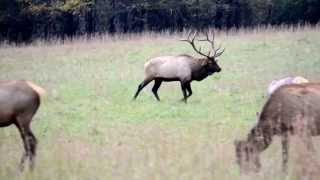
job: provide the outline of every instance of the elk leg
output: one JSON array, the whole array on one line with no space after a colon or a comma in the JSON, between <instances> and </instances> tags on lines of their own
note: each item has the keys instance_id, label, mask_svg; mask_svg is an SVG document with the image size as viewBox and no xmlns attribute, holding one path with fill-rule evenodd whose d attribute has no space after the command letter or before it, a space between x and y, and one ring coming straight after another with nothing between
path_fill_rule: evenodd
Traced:
<instances>
[{"instance_id":1,"label":"elk leg","mask_svg":"<svg viewBox=\"0 0 320 180\"><path fill-rule=\"evenodd\" d=\"M186 89L186 83L181 82L181 87L183 94L184 98L183 96L183 100L186 104L187 102L187 89L186 91L187 87Z\"/></svg>"},{"instance_id":2,"label":"elk leg","mask_svg":"<svg viewBox=\"0 0 320 180\"><path fill-rule=\"evenodd\" d=\"M192 95L192 91L190 83L186 83L186 88L189 94L186 96L189 97Z\"/></svg>"},{"instance_id":3,"label":"elk leg","mask_svg":"<svg viewBox=\"0 0 320 180\"><path fill-rule=\"evenodd\" d=\"M20 171L23 171L24 167L24 164L27 157L29 156L30 150L29 141L28 143L27 134L25 129L22 124L17 123L14 125L16 125L20 133L21 137L23 141L24 149L25 151L22 156L19 167Z\"/></svg>"},{"instance_id":4,"label":"elk leg","mask_svg":"<svg viewBox=\"0 0 320 180\"><path fill-rule=\"evenodd\" d=\"M157 79L155 79L155 81L154 85L152 89L152 91L157 100L160 101L160 99L157 93L158 90L161 85L162 81L163 80Z\"/></svg>"},{"instance_id":5,"label":"elk leg","mask_svg":"<svg viewBox=\"0 0 320 180\"><path fill-rule=\"evenodd\" d=\"M28 125L26 129L28 141L29 147L30 148L29 151L30 168L32 171L34 168L34 159L36 155L37 144L37 140L33 133L32 132L29 126Z\"/></svg>"},{"instance_id":6,"label":"elk leg","mask_svg":"<svg viewBox=\"0 0 320 180\"><path fill-rule=\"evenodd\" d=\"M282 149L282 171L286 173L288 168L288 160L289 156L288 158L289 146L289 138L288 133L284 133L281 137Z\"/></svg>"},{"instance_id":7,"label":"elk leg","mask_svg":"<svg viewBox=\"0 0 320 180\"><path fill-rule=\"evenodd\" d=\"M154 79L150 79L152 80L144 80L140 85L139 83L138 89L135 94L133 100L135 100L139 94L142 89Z\"/></svg>"}]
</instances>

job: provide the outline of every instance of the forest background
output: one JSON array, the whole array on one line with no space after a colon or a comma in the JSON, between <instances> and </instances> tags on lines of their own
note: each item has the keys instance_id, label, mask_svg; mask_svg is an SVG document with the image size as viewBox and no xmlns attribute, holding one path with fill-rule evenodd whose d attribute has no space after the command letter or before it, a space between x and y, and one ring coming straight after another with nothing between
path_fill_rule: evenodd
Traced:
<instances>
[{"instance_id":1,"label":"forest background","mask_svg":"<svg viewBox=\"0 0 320 180\"><path fill-rule=\"evenodd\" d=\"M309 24L313 25L318 23L320 18L320 0L0 0L0 41L17 42L29 42L35 39L43 39L47 40L55 38L63 39L71 39L75 37L85 35L89 37L93 35L107 33L111 34L122 33L139 33L147 31L158 32L168 31L171 32L178 32L188 29L199 29L214 28L226 30L244 28L253 28L259 26L299 25Z\"/></svg>"}]
</instances>

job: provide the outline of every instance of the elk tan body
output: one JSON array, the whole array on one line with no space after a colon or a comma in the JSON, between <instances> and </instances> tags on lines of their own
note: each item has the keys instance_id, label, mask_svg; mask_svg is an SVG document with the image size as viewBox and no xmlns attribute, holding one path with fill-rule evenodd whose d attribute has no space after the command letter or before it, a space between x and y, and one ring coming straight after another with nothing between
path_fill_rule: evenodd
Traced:
<instances>
[{"instance_id":1,"label":"elk tan body","mask_svg":"<svg viewBox=\"0 0 320 180\"><path fill-rule=\"evenodd\" d=\"M304 83L302 84L294 84L282 86L273 93L267 101L263 108L257 123L252 129L246 140L235 142L236 148L236 153L237 161L241 169L246 171L251 170L259 170L260 167L259 154L267 148L271 144L273 136L277 135L281 136L282 141L283 163L283 170L287 171L289 140L289 136L294 134L299 136L306 135L307 137L304 142L306 146L310 146L311 142L311 136L316 136L320 135L320 83Z\"/></svg>"},{"instance_id":2,"label":"elk tan body","mask_svg":"<svg viewBox=\"0 0 320 180\"><path fill-rule=\"evenodd\" d=\"M197 80L199 81L205 78L209 75L213 74L213 72L210 72L203 66L207 64L206 59L197 59L191 56L187 55L180 55L176 56L167 56L159 57L152 59L146 63L144 67L145 71L145 77L152 79L160 78L166 81L177 80L175 81L189 82L193 80ZM217 72L221 70L217 68Z\"/></svg>"},{"instance_id":3,"label":"elk tan body","mask_svg":"<svg viewBox=\"0 0 320 180\"><path fill-rule=\"evenodd\" d=\"M21 160L20 166L21 170L27 157L29 157L30 163L31 168L33 168L33 162L36 152L37 141L30 128L30 124L34 115L37 111L40 105L40 96L46 91L40 87L29 81L19 80L21 81L1 81L0 84L0 127L5 127L14 124L18 129L21 135L24 144L25 152Z\"/></svg>"},{"instance_id":4,"label":"elk tan body","mask_svg":"<svg viewBox=\"0 0 320 180\"><path fill-rule=\"evenodd\" d=\"M190 83L194 80L199 81L203 80L208 76L216 72L220 72L222 70L217 63L217 57L221 55L224 51L217 53L220 48L214 50L214 36L212 40L210 40L207 34L207 41L211 43L212 49L214 53L212 56L210 51L208 55L203 54L201 51L196 48L194 42L196 33L190 41L190 33L188 39L189 40L184 40L191 44L194 50L199 54L206 58L196 58L189 55L184 54L175 56L164 56L153 58L146 62L144 66L144 70L145 76L143 82L139 86L133 98L136 99L142 89L149 83L154 80L154 85L152 91L157 100L160 101L160 99L157 92L163 81L180 81L182 91L184 97L183 99L185 103L188 97L192 96L192 91Z\"/></svg>"}]
</instances>

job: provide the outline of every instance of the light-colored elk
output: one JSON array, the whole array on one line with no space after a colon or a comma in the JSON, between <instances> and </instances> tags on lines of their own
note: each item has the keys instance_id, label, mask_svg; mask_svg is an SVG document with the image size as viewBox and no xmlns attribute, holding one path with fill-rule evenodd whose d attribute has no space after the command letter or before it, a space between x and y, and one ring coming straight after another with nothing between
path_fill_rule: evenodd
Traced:
<instances>
[{"instance_id":1,"label":"light-colored elk","mask_svg":"<svg viewBox=\"0 0 320 180\"><path fill-rule=\"evenodd\" d=\"M20 169L23 170L26 159L29 158L30 162L30 168L33 169L34 163L34 159L36 155L37 145L37 140L32 131L31 130L30 125L33 117L37 111L40 105L40 97L45 95L45 90L39 86L29 81L18 80L16 81L0 81L0 127L5 127L14 124L18 129L20 133L21 137L23 141L25 152L21 159L20 165Z\"/></svg>"},{"instance_id":2,"label":"light-colored elk","mask_svg":"<svg viewBox=\"0 0 320 180\"><path fill-rule=\"evenodd\" d=\"M160 99L157 92L163 81L180 81L181 87L183 94L183 101L187 103L187 98L192 95L192 91L190 83L194 80L200 81L211 75L216 72L220 72L222 70L217 63L218 59L216 58L223 54L224 50L225 49L221 50L221 45L215 50L214 39L214 32L212 32L212 36L210 39L208 33L206 33L206 39L197 41L204 41L209 42L211 46L211 50L206 54L201 51L201 47L197 48L195 44L195 39L199 32L192 33L190 32L187 39L181 40L190 44L195 51L205 58L196 58L192 56L183 54L175 56L165 56L157 57L153 58L146 62L144 66L144 70L145 76L143 82L139 85L134 97L135 100L140 92L146 85L152 81L154 81L154 85L152 91L157 100L160 101Z\"/></svg>"},{"instance_id":3,"label":"light-colored elk","mask_svg":"<svg viewBox=\"0 0 320 180\"><path fill-rule=\"evenodd\" d=\"M264 106L258 118L257 124L253 127L245 140L237 141L235 142L237 163L238 163L242 171L259 170L261 165L260 164L259 155L271 144L273 136L277 135L281 137L283 162L282 163L284 172L287 169L290 135L296 135L299 137L303 137L305 146L312 147L311 136L316 136L320 135L320 83L303 83L301 84L296 84L284 85L280 87L273 93L271 95Z\"/></svg>"}]
</instances>

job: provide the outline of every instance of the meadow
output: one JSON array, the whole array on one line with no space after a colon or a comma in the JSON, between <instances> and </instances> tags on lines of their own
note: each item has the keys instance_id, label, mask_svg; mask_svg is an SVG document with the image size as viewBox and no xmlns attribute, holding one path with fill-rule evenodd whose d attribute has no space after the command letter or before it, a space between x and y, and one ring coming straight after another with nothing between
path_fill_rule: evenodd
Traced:
<instances>
[{"instance_id":1,"label":"meadow","mask_svg":"<svg viewBox=\"0 0 320 180\"><path fill-rule=\"evenodd\" d=\"M186 34L148 33L112 37L105 35L97 36L90 39L81 38L63 43L59 41L45 42L37 41L32 44L17 46L4 44L0 45L0 79L29 79L47 89L47 95L33 121L32 128L39 142L35 168L33 172L18 173L17 168L23 149L20 136L15 126L0 129L0 179L23 179L30 180L39 179L88 180L111 179L185 180L234 179L300 179L309 176L305 169L312 162L304 157L299 143L292 142L290 152L289 175L281 174L281 151L279 139L275 138L273 144L261 155L262 169L260 173L241 174L235 161L234 140L245 138L249 130L256 123L256 112L259 112L266 99L267 86L273 80L292 75L300 75L312 81L320 81L320 26L315 27L274 28L220 32L216 33L216 39L226 50L219 60L222 71L200 82L192 82L193 94L187 104L181 103L182 93L178 82L164 83L158 92L162 102L157 102L151 92L152 83L144 89L136 101L131 101L139 83L143 80L143 64L150 58L163 55L172 55L186 53L197 56L191 47L186 43L179 41ZM314 163L320 162L320 153L311 158ZM314 138L315 148L320 144L319 138Z\"/></svg>"}]
</instances>

